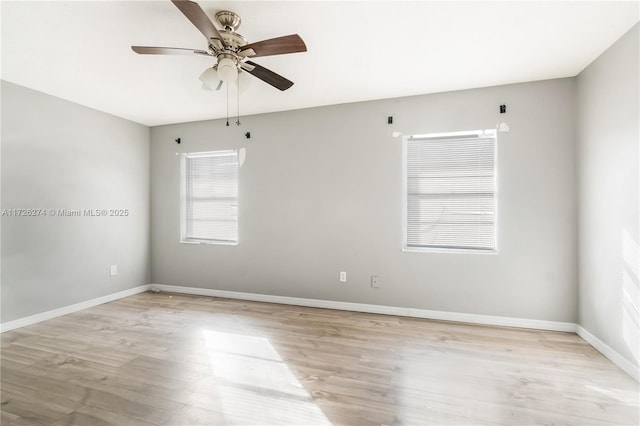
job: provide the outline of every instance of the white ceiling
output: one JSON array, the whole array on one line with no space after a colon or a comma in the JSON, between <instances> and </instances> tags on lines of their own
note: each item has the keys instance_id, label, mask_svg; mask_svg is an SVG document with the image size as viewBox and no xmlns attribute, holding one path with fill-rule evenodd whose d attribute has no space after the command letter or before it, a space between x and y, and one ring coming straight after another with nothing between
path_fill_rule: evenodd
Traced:
<instances>
[{"instance_id":1,"label":"white ceiling","mask_svg":"<svg viewBox=\"0 0 640 426\"><path fill-rule=\"evenodd\" d=\"M238 32L252 42L297 32L305 41L309 52L261 58L254 61L296 82L293 87L283 93L253 77L240 99L241 115L379 99L571 76L575 76L639 20L639 1L591 1L547 2L367 1L199 1L200 6L211 16L223 9L235 11L243 20ZM2 79L150 126L225 117L226 113L226 91L212 92L202 90L197 76L214 62L209 57L141 55L131 52L130 45L150 45L206 49L205 39L170 1L21 1L1 1L2 42L1 73ZM231 115L235 115L236 102L234 91L230 100Z\"/></svg>"}]
</instances>

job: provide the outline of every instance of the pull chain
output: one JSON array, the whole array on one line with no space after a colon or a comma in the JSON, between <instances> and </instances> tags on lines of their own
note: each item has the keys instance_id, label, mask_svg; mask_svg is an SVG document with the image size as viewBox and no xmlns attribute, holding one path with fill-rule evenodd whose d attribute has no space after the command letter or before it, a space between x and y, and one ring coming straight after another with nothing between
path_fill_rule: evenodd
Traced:
<instances>
[{"instance_id":1,"label":"pull chain","mask_svg":"<svg viewBox=\"0 0 640 426\"><path fill-rule=\"evenodd\" d=\"M236 125L239 126L241 125L239 117L240 111L240 77L238 74L237 83L237 118Z\"/></svg>"},{"instance_id":2,"label":"pull chain","mask_svg":"<svg viewBox=\"0 0 640 426\"><path fill-rule=\"evenodd\" d=\"M229 124L229 85L230 84L226 83L226 125L228 128Z\"/></svg>"}]
</instances>

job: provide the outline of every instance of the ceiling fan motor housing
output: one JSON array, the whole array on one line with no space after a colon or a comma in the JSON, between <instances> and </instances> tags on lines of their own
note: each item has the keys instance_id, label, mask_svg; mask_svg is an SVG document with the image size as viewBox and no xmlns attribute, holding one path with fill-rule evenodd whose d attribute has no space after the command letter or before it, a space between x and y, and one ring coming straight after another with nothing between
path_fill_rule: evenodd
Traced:
<instances>
[{"instance_id":1,"label":"ceiling fan motor housing","mask_svg":"<svg viewBox=\"0 0 640 426\"><path fill-rule=\"evenodd\" d=\"M227 49L236 52L240 48L249 42L241 35L237 33L224 30L219 30L219 32ZM220 46L213 46L218 50L224 50L225 48L220 42Z\"/></svg>"}]
</instances>

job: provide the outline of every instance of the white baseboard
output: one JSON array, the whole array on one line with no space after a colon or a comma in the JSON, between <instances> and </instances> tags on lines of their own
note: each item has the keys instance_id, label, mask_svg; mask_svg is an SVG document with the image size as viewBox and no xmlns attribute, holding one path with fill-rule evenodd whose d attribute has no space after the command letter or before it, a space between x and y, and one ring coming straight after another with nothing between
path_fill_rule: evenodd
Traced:
<instances>
[{"instance_id":1,"label":"white baseboard","mask_svg":"<svg viewBox=\"0 0 640 426\"><path fill-rule=\"evenodd\" d=\"M34 324L146 291L152 287L167 292L274 303L350 311L402 316L429 319L502 326L577 333L583 339L637 381L640 381L640 373L639 368L581 326L573 323L506 317L451 312L356 303L260 294L157 284L149 284L111 294L16 320L0 324L0 333Z\"/></svg>"},{"instance_id":2,"label":"white baseboard","mask_svg":"<svg viewBox=\"0 0 640 426\"><path fill-rule=\"evenodd\" d=\"M633 377L636 381L640 381L640 370L638 366L629 361L605 343L585 329L581 325L576 325L576 333L583 339L616 365L628 374Z\"/></svg>"},{"instance_id":3,"label":"white baseboard","mask_svg":"<svg viewBox=\"0 0 640 426\"><path fill-rule=\"evenodd\" d=\"M566 332L576 332L576 324L572 323L485 315L451 312L368 304L324 300L270 295L219 290L156 284L151 284L150 288L156 288L162 291L187 294L208 296L292 305L340 310L392 315L479 324L486 325L492 325Z\"/></svg>"},{"instance_id":4,"label":"white baseboard","mask_svg":"<svg viewBox=\"0 0 640 426\"><path fill-rule=\"evenodd\" d=\"M70 305L60 308L37 314L15 320L0 324L0 333L18 328L27 326L75 312L112 301L143 292L149 290L149 285L143 285L141 286L85 301Z\"/></svg>"}]
</instances>

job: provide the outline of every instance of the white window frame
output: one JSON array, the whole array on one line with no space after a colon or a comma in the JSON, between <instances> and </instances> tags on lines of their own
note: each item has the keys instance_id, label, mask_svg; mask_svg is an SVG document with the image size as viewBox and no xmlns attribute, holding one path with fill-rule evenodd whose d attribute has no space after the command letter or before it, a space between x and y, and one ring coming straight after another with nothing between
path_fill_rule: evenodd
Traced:
<instances>
[{"instance_id":1,"label":"white window frame","mask_svg":"<svg viewBox=\"0 0 640 426\"><path fill-rule=\"evenodd\" d=\"M240 161L240 154L238 150L221 150L217 151L181 153L181 173L180 216L180 242L190 244L234 245L238 245L239 237L238 223L239 219L238 215L239 199L238 193ZM237 162L237 171L238 175L236 182L235 205L236 213L235 217L236 223L236 231L235 239L211 238L205 238L194 236L188 236L188 226L189 210L188 201L191 183L188 172L188 163L189 159L208 157L222 157L220 156L234 157Z\"/></svg>"},{"instance_id":2,"label":"white window frame","mask_svg":"<svg viewBox=\"0 0 640 426\"><path fill-rule=\"evenodd\" d=\"M403 136L402 140L403 150L402 156L403 160L403 213L402 217L403 223L402 230L403 234L402 247L402 251L408 252L462 253L489 254L498 254L498 207L498 141L496 129L488 129L486 130L480 130L457 132L437 133ZM436 139L443 140L449 138L453 139L468 138L470 137L488 137L494 139L494 148L493 152L494 156L493 189L493 213L494 217L493 228L493 238L492 247L482 248L453 247L420 245L408 245L408 221L409 223L408 210L409 197L408 190L408 142L418 140Z\"/></svg>"}]
</instances>

